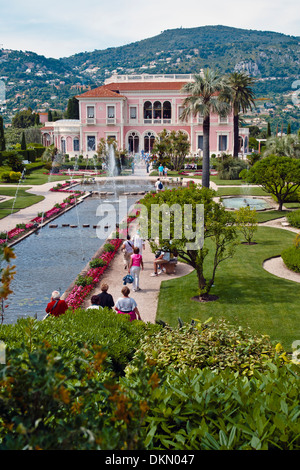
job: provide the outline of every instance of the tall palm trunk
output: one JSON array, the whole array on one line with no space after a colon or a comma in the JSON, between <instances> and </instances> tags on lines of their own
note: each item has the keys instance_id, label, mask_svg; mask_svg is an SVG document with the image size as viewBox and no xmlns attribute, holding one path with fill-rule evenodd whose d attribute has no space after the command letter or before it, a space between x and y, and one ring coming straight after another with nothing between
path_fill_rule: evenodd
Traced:
<instances>
[{"instance_id":1,"label":"tall palm trunk","mask_svg":"<svg viewBox=\"0 0 300 470\"><path fill-rule=\"evenodd\" d=\"M233 150L233 157L239 158L238 157L239 149L239 117L238 113L234 113L233 122L233 137L234 141Z\"/></svg>"},{"instance_id":2,"label":"tall palm trunk","mask_svg":"<svg viewBox=\"0 0 300 470\"><path fill-rule=\"evenodd\" d=\"M210 117L209 115L204 117L203 122L203 152L202 175L202 186L208 188L209 188L210 184L210 146L209 142L210 136Z\"/></svg>"}]
</instances>

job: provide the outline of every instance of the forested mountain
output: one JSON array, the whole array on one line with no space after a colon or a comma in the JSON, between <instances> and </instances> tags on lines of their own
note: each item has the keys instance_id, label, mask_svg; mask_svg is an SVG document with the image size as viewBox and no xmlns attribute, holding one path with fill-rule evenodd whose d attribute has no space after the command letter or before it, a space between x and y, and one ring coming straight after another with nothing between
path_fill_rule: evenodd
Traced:
<instances>
[{"instance_id":1,"label":"forested mountain","mask_svg":"<svg viewBox=\"0 0 300 470\"><path fill-rule=\"evenodd\" d=\"M29 52L0 50L0 77L6 84L7 111L11 113L16 109L29 106L36 110L40 108L49 108L64 109L68 98L88 86L95 87L101 85L105 79L113 73L197 73L201 68L212 67L223 73L229 73L235 70L244 70L258 79L255 89L257 96L290 91L293 81L299 77L300 63L300 37L290 36L275 32L248 30L223 26L204 26L195 28L183 28L167 30L156 36L123 46L81 53L59 59L51 59Z\"/></svg>"}]
</instances>

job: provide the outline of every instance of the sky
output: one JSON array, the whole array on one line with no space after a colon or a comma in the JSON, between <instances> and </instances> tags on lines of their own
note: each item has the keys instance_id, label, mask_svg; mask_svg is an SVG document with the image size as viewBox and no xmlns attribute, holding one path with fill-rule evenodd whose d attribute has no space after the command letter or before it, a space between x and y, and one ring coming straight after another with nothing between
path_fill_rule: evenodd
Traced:
<instances>
[{"instance_id":1,"label":"sky","mask_svg":"<svg viewBox=\"0 0 300 470\"><path fill-rule=\"evenodd\" d=\"M121 0L51 0L47 1L35 0L0 0L0 48L35 52L46 57L58 58L65 57L81 52L120 46L155 36L167 29L188 28L210 25L222 25L254 30L273 31L300 37L300 9L298 5L299 0L253 0L249 1L233 0Z\"/></svg>"}]
</instances>

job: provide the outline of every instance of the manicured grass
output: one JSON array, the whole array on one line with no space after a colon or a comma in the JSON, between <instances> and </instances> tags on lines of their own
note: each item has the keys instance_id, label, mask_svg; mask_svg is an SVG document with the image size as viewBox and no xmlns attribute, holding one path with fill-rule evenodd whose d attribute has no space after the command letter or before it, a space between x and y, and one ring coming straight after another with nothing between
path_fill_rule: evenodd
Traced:
<instances>
[{"instance_id":1,"label":"manicured grass","mask_svg":"<svg viewBox=\"0 0 300 470\"><path fill-rule=\"evenodd\" d=\"M280 218L285 217L291 211L284 211L273 210L269 211L258 211L257 214L257 219L258 223L261 223Z\"/></svg>"},{"instance_id":2,"label":"manicured grass","mask_svg":"<svg viewBox=\"0 0 300 470\"><path fill-rule=\"evenodd\" d=\"M28 207L41 201L45 198L44 197L28 193L25 189L30 189L30 187L24 188L25 187L19 188L16 200L14 203L14 199L10 199L1 203L0 204L0 219L1 219L11 214L12 208L14 204L14 207L13 213L17 212L21 209ZM1 186L0 189L0 195L15 197L16 193L16 188L9 187L5 187Z\"/></svg>"},{"instance_id":3,"label":"manicured grass","mask_svg":"<svg viewBox=\"0 0 300 470\"><path fill-rule=\"evenodd\" d=\"M224 185L224 186L229 185L243 185L246 183L242 180L222 180L217 177L219 176L210 176L210 180L215 183L215 184L219 186Z\"/></svg>"},{"instance_id":4,"label":"manicured grass","mask_svg":"<svg viewBox=\"0 0 300 470\"><path fill-rule=\"evenodd\" d=\"M268 193L264 192L262 188L258 187L242 186L243 187L236 186L238 187L228 187L224 186L226 187L218 188L217 192L217 196L244 196L242 197L251 196L268 196Z\"/></svg>"},{"instance_id":5,"label":"manicured grass","mask_svg":"<svg viewBox=\"0 0 300 470\"><path fill-rule=\"evenodd\" d=\"M50 175L44 174L46 170L43 168L33 171L29 174L27 174L25 180L25 184L32 185L38 185L50 182L62 181L70 179L69 178L69 177L65 175L54 175L56 174Z\"/></svg>"},{"instance_id":6,"label":"manicured grass","mask_svg":"<svg viewBox=\"0 0 300 470\"><path fill-rule=\"evenodd\" d=\"M172 326L178 326L178 316L184 321L189 322L194 318L204 321L211 317L215 320L225 318L232 324L250 328L252 332L269 335L272 339L280 342L290 352L292 343L300 338L300 323L299 318L300 312L299 283L277 277L264 270L262 266L264 260L271 257L280 255L284 248L292 244L296 234L287 231L268 227L259 227L254 237L257 245L248 245L240 244L233 258L222 262L217 271L215 284L210 293L219 296L218 300L205 303L200 303L190 299L198 294L198 286L195 272L181 278L165 281L161 285L157 314L157 318L165 321Z\"/></svg>"}]
</instances>

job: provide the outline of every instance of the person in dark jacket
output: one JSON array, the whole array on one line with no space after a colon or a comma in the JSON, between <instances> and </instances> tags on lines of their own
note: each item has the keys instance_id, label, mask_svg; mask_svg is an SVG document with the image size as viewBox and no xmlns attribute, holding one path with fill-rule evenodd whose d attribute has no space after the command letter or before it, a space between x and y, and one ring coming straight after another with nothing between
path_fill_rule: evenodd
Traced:
<instances>
[{"instance_id":1,"label":"person in dark jacket","mask_svg":"<svg viewBox=\"0 0 300 470\"><path fill-rule=\"evenodd\" d=\"M104 308L105 307L107 307L111 309L114 307L114 301L112 295L107 292L109 287L108 284L104 283L101 286L101 293L97 295L97 305L98 305Z\"/></svg>"}]
</instances>

